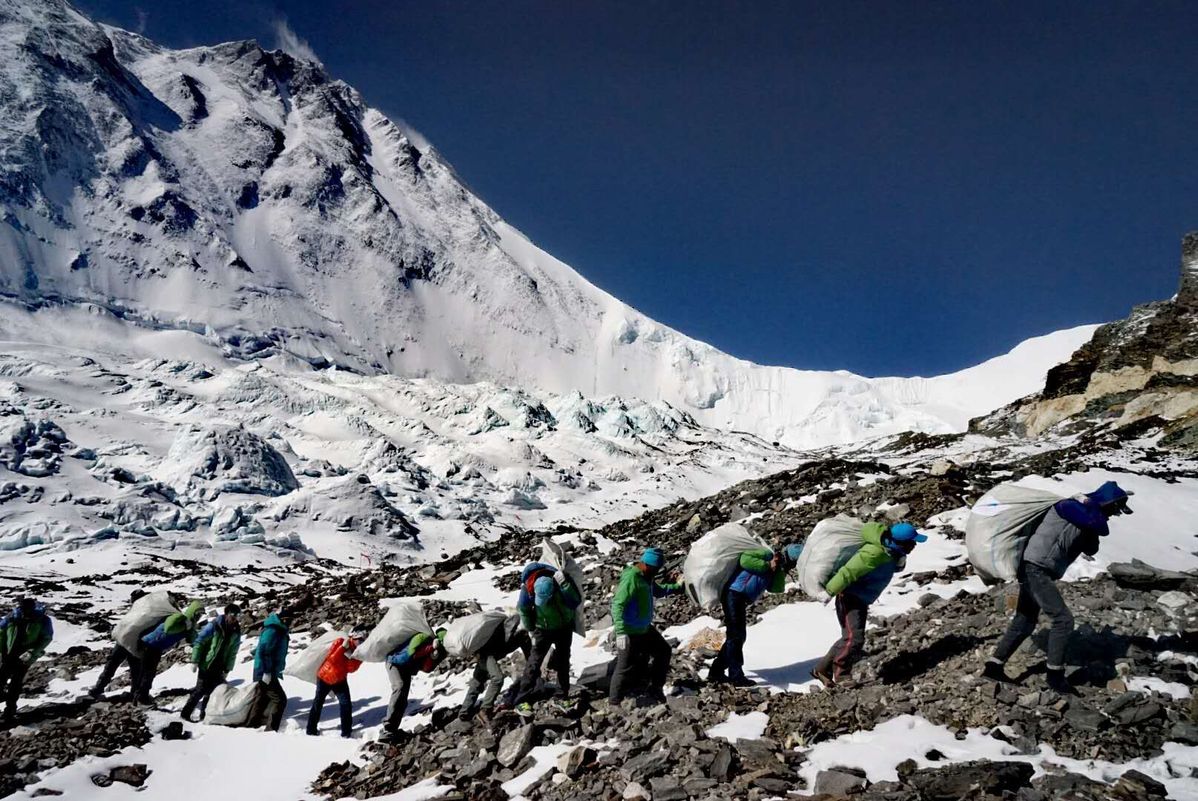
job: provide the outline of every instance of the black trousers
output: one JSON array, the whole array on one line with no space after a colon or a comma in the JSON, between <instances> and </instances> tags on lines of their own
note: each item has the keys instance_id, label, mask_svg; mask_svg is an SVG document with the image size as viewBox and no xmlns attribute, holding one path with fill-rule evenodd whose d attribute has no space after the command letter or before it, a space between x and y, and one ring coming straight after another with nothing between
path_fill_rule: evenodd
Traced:
<instances>
[{"instance_id":1,"label":"black trousers","mask_svg":"<svg viewBox=\"0 0 1198 801\"><path fill-rule=\"evenodd\" d=\"M1047 648L1047 668L1059 671L1064 668L1065 650L1074 627L1074 618L1063 599L1054 579L1040 566L1023 562L1018 571L1019 593L1015 614L994 652L994 658L1004 663L1033 632L1040 614L1049 618L1050 626Z\"/></svg>"},{"instance_id":2,"label":"black trousers","mask_svg":"<svg viewBox=\"0 0 1198 801\"><path fill-rule=\"evenodd\" d=\"M616 704L635 688L643 687L650 696L661 696L667 678L672 654L670 647L658 630L651 626L645 633L628 635L628 647L619 650L609 690L609 701Z\"/></svg>"},{"instance_id":3,"label":"black trousers","mask_svg":"<svg viewBox=\"0 0 1198 801\"><path fill-rule=\"evenodd\" d=\"M318 726L327 696L331 692L337 697L340 709L340 731L342 737L350 737L352 729L352 703L350 691L347 681L342 681L336 684L328 684L318 678L313 703L307 721L307 734L314 735L318 733Z\"/></svg>"},{"instance_id":4,"label":"black trousers","mask_svg":"<svg viewBox=\"0 0 1198 801\"><path fill-rule=\"evenodd\" d=\"M142 681L142 660L137 656L120 645L115 644L93 688L92 694L98 696L103 694L116 672L122 664L129 663L131 692L135 696L139 693Z\"/></svg>"},{"instance_id":5,"label":"black trousers","mask_svg":"<svg viewBox=\"0 0 1198 801\"><path fill-rule=\"evenodd\" d=\"M146 703L150 702L150 695L162 654L160 650L148 647L143 647L144 652L141 660L140 675L135 694L135 698L140 701Z\"/></svg>"},{"instance_id":6,"label":"black trousers","mask_svg":"<svg viewBox=\"0 0 1198 801\"><path fill-rule=\"evenodd\" d=\"M4 718L11 719L15 717L17 704L23 687L23 683L28 670L29 665L16 656L10 656L0 664L0 695L4 702Z\"/></svg>"},{"instance_id":7,"label":"black trousers","mask_svg":"<svg viewBox=\"0 0 1198 801\"><path fill-rule=\"evenodd\" d=\"M204 718L204 711L209 697L215 688L225 682L226 674L222 669L199 670L197 674L196 683L181 711L182 717L189 719L198 706L200 710L200 719Z\"/></svg>"},{"instance_id":8,"label":"black trousers","mask_svg":"<svg viewBox=\"0 0 1198 801\"><path fill-rule=\"evenodd\" d=\"M841 637L831 648L817 665L817 670L837 681L850 675L852 668L864 653L865 631L869 605L847 593L843 593L836 597L835 609L842 631Z\"/></svg>"},{"instance_id":9,"label":"black trousers","mask_svg":"<svg viewBox=\"0 0 1198 801\"><path fill-rule=\"evenodd\" d=\"M391 690L386 717L383 728L387 733L394 734L399 732L402 719L406 711L414 671L389 664L387 665L387 674L390 682Z\"/></svg>"},{"instance_id":10,"label":"black trousers","mask_svg":"<svg viewBox=\"0 0 1198 801\"><path fill-rule=\"evenodd\" d=\"M568 698L570 686L570 660L573 637L573 626L553 631L534 631L531 636L532 644L525 670L518 684L513 703L519 703L535 692L542 672L542 665L552 650L552 657L548 665L555 672L558 683L558 697Z\"/></svg>"},{"instance_id":11,"label":"black trousers","mask_svg":"<svg viewBox=\"0 0 1198 801\"><path fill-rule=\"evenodd\" d=\"M277 677L272 677L268 683L262 684L248 717L248 726L253 727L265 724L270 731L278 731L280 727L286 709L287 695Z\"/></svg>"},{"instance_id":12,"label":"black trousers","mask_svg":"<svg viewBox=\"0 0 1198 801\"><path fill-rule=\"evenodd\" d=\"M740 592L728 590L723 595L721 600L726 633L724 642L710 669L710 674L714 677L727 676L734 679L744 678L743 665L744 661L743 648L747 638L747 616L748 598Z\"/></svg>"}]
</instances>

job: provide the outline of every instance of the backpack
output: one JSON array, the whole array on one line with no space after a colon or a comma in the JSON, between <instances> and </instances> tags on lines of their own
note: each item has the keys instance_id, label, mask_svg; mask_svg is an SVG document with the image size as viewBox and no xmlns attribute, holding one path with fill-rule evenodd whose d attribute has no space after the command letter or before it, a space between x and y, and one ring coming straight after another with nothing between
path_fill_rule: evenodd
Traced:
<instances>
[{"instance_id":1,"label":"backpack","mask_svg":"<svg viewBox=\"0 0 1198 801\"><path fill-rule=\"evenodd\" d=\"M1053 493L1008 483L996 486L975 503L966 522L966 547L969 560L978 575L988 585L1015 579L1027 543L1051 508L1063 498Z\"/></svg>"}]
</instances>

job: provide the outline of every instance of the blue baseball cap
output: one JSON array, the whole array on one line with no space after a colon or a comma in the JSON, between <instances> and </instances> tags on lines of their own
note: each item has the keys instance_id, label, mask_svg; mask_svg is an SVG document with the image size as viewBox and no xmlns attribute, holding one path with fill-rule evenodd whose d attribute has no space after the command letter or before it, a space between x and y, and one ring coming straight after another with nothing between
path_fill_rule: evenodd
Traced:
<instances>
[{"instance_id":1,"label":"blue baseball cap","mask_svg":"<svg viewBox=\"0 0 1198 801\"><path fill-rule=\"evenodd\" d=\"M641 558L641 562L652 568L659 568L664 564L665 558L664 552L660 549L655 547L649 547L645 549Z\"/></svg>"},{"instance_id":2,"label":"blue baseball cap","mask_svg":"<svg viewBox=\"0 0 1198 801\"><path fill-rule=\"evenodd\" d=\"M544 606L551 598L553 594L555 583L553 578L549 576L540 576L534 583L534 598L536 606Z\"/></svg>"},{"instance_id":3,"label":"blue baseball cap","mask_svg":"<svg viewBox=\"0 0 1198 801\"><path fill-rule=\"evenodd\" d=\"M918 533L917 529L911 524L906 522L900 522L890 527L890 535L892 539L898 542L914 541L918 543L927 541L928 537Z\"/></svg>"}]
</instances>

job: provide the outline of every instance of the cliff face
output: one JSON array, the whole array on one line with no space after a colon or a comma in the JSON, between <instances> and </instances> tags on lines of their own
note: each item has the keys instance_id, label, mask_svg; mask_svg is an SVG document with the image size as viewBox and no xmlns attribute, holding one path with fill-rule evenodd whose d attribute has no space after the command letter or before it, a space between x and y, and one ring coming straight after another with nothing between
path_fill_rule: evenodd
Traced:
<instances>
[{"instance_id":1,"label":"cliff face","mask_svg":"<svg viewBox=\"0 0 1198 801\"><path fill-rule=\"evenodd\" d=\"M1198 233L1190 233L1183 238L1179 290L1175 298L1136 307L1126 319L1104 325L1066 362L1049 370L1043 391L971 422L970 430L983 433L1034 436L1053 430L1063 433L1100 429L1135 431L1139 433L1159 433L1162 444L1190 448L1198 448Z\"/></svg>"}]
</instances>

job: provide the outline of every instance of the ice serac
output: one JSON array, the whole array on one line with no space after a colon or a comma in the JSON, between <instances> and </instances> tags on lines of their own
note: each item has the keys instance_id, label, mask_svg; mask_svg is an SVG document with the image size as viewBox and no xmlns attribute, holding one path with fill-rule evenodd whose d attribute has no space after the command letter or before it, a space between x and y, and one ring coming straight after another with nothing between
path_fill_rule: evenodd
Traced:
<instances>
[{"instance_id":1,"label":"ice serac","mask_svg":"<svg viewBox=\"0 0 1198 801\"><path fill-rule=\"evenodd\" d=\"M182 50L164 48L136 34L95 24L61 0L0 0L0 296L23 306L85 305L137 325L202 332L237 358L255 359L285 352L314 365L462 382L487 381L550 392L665 400L706 424L739 429L797 446L818 446L911 429L942 433L1037 388L1047 368L1067 357L1090 334L1082 330L1058 333L1002 363L1000 372L976 370L938 379L868 379L845 372L815 372L754 365L697 342L630 309L530 242L469 190L442 157L314 63L246 41Z\"/></svg>"}]
</instances>

